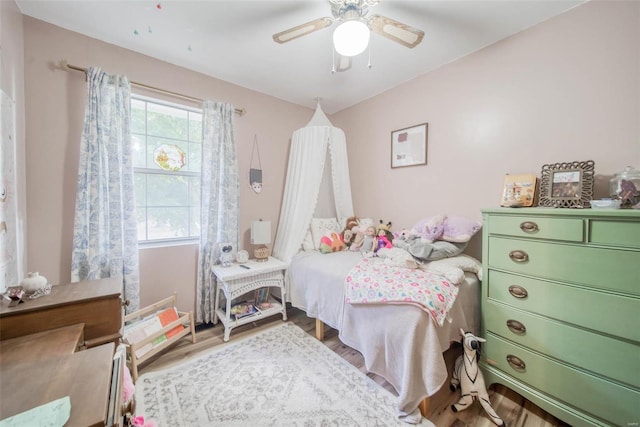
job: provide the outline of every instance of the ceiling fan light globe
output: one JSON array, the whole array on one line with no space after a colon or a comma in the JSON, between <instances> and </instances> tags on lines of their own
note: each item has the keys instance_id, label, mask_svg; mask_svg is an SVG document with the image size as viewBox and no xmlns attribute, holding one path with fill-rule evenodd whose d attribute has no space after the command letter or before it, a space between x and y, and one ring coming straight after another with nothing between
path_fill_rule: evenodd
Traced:
<instances>
[{"instance_id":1,"label":"ceiling fan light globe","mask_svg":"<svg viewBox=\"0 0 640 427\"><path fill-rule=\"evenodd\" d=\"M356 56L363 52L368 46L370 35L370 31L367 25L360 21L353 20L341 23L335 30L333 34L334 48L341 56Z\"/></svg>"}]
</instances>

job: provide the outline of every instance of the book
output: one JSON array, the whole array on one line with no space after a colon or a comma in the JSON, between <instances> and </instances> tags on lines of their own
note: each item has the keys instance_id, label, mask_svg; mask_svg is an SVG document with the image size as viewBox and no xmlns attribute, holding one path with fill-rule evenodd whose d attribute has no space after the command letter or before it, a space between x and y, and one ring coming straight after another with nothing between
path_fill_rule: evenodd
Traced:
<instances>
[{"instance_id":1,"label":"book","mask_svg":"<svg viewBox=\"0 0 640 427\"><path fill-rule=\"evenodd\" d=\"M245 317L252 315L258 312L257 308L252 304L248 302L244 302L235 305L231 307L231 311L230 313L234 320L238 320Z\"/></svg>"},{"instance_id":2,"label":"book","mask_svg":"<svg viewBox=\"0 0 640 427\"><path fill-rule=\"evenodd\" d=\"M135 323L129 327L125 328L123 337L126 342L130 344L135 344L146 338L154 335L163 328L159 318L156 316L152 316ZM153 349L153 347L166 339L163 334L152 341L139 348L136 348L135 354L138 359Z\"/></svg>"},{"instance_id":3,"label":"book","mask_svg":"<svg viewBox=\"0 0 640 427\"><path fill-rule=\"evenodd\" d=\"M269 302L270 288L266 287L264 288L256 289L254 299L254 304L258 309L262 310L270 307L273 305Z\"/></svg>"},{"instance_id":4,"label":"book","mask_svg":"<svg viewBox=\"0 0 640 427\"><path fill-rule=\"evenodd\" d=\"M179 318L177 310L175 307L170 307L158 313L158 317L160 321L163 328L169 324L173 322ZM165 335L165 339L169 339L179 333L184 329L184 325L179 325L169 330Z\"/></svg>"}]
</instances>

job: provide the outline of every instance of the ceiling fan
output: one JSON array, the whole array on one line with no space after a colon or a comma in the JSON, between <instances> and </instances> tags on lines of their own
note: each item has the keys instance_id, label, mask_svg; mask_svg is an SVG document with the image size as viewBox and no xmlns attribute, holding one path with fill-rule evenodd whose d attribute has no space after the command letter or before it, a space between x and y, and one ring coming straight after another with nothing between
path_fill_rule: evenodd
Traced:
<instances>
[{"instance_id":1,"label":"ceiling fan","mask_svg":"<svg viewBox=\"0 0 640 427\"><path fill-rule=\"evenodd\" d=\"M333 35L334 47L339 56L337 71L344 71L351 66L350 57L362 53L368 45L370 32L372 31L409 48L417 46L422 40L425 32L387 17L379 15L367 16L370 6L378 4L382 0L329 0L333 17L327 17L319 18L283 31L273 35L273 40L278 43L285 43L311 33L330 26L335 22L340 22Z\"/></svg>"}]
</instances>

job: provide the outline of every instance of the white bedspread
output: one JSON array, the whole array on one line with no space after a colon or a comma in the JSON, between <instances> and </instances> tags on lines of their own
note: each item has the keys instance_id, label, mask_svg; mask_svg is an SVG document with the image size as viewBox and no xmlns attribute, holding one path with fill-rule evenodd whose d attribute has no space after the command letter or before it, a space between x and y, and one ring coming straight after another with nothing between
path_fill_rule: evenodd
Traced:
<instances>
[{"instance_id":1,"label":"white bedspread","mask_svg":"<svg viewBox=\"0 0 640 427\"><path fill-rule=\"evenodd\" d=\"M414 413L420 402L426 397L435 394L447 380L447 373L443 353L449 346L451 342L460 340L460 328L479 333L479 314L480 288L475 274L465 273L466 280L460 285L460 292L449 313L449 321L438 327L428 313L413 305L358 305L346 304L344 280L347 274L363 256L358 252L344 251L330 254L321 254L317 252L303 252L294 257L288 271L288 297L293 306L304 310L309 317L317 318L338 331L341 342L363 353L367 370L383 376L398 391L398 413L401 418Z\"/></svg>"}]
</instances>

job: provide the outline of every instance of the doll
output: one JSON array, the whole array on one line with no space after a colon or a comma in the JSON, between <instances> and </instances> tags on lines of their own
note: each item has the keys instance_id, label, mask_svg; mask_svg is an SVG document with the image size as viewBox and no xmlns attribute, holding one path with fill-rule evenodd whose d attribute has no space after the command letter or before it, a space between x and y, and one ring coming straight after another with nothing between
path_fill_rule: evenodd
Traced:
<instances>
[{"instance_id":1,"label":"doll","mask_svg":"<svg viewBox=\"0 0 640 427\"><path fill-rule=\"evenodd\" d=\"M377 234L377 238L375 247L374 251L377 252L378 249L383 248L393 248L393 244L390 242L393 238L393 234L391 233L390 228L393 223L389 222L385 225L381 219L380 224L378 228Z\"/></svg>"},{"instance_id":2,"label":"doll","mask_svg":"<svg viewBox=\"0 0 640 427\"><path fill-rule=\"evenodd\" d=\"M363 253L375 251L377 242L376 237L376 229L373 225L366 228L364 238L360 247L360 252Z\"/></svg>"}]
</instances>

